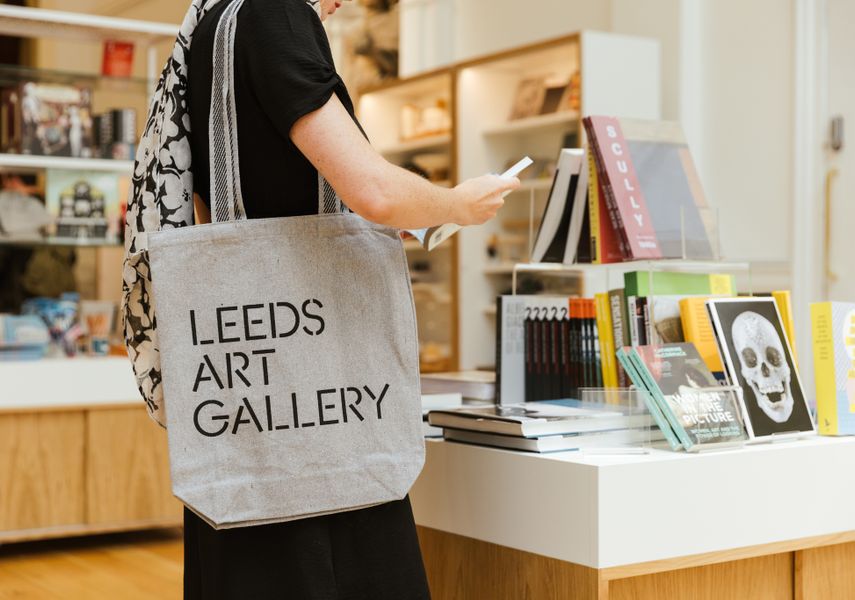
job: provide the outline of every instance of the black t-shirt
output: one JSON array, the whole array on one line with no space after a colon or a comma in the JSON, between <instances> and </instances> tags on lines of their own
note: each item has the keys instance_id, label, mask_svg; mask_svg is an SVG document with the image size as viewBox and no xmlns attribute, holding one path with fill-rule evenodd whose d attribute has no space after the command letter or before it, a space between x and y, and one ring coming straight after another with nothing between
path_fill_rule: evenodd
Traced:
<instances>
[{"instance_id":1,"label":"black t-shirt","mask_svg":"<svg viewBox=\"0 0 855 600\"><path fill-rule=\"evenodd\" d=\"M356 122L353 104L342 80L336 71L326 33L316 11L303 0L246 0L238 15L235 45L235 81L241 184L247 218L283 217L315 214L318 208L318 186L317 171L290 139L291 128L298 119L322 107L335 93ZM213 75L213 43L218 22L229 1L222 1L201 20L194 34L189 61L189 101L191 120L191 148L193 159L194 190L210 206L209 140L208 131Z\"/></svg>"}]
</instances>

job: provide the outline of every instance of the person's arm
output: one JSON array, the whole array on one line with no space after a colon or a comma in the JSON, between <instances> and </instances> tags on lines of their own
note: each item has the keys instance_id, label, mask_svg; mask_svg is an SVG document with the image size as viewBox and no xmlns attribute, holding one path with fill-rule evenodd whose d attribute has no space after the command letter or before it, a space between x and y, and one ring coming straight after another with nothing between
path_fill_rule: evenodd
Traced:
<instances>
[{"instance_id":1,"label":"person's arm","mask_svg":"<svg viewBox=\"0 0 855 600\"><path fill-rule=\"evenodd\" d=\"M416 229L448 223L463 225L481 224L492 218L503 204L502 194L520 186L518 178L503 178L496 175L487 175L466 181L452 189L435 186L421 177L388 162L368 143L336 95L331 98L323 107L298 119L289 133L293 142L327 180L350 209L369 221L404 229Z\"/></svg>"}]
</instances>

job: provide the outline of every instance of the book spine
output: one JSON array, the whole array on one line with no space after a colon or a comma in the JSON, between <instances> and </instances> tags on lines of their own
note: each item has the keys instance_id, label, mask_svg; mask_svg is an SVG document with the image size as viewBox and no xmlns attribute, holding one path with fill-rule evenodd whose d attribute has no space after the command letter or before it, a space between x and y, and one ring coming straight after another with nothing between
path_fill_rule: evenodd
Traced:
<instances>
[{"instance_id":1,"label":"book spine","mask_svg":"<svg viewBox=\"0 0 855 600\"><path fill-rule=\"evenodd\" d=\"M609 299L612 322L613 341L615 346L615 351L630 344L627 322L627 311L625 298L623 288L609 291ZM622 366L618 363L616 367L618 382L619 387L625 388L630 384L626 373Z\"/></svg>"},{"instance_id":2,"label":"book spine","mask_svg":"<svg viewBox=\"0 0 855 600\"><path fill-rule=\"evenodd\" d=\"M828 302L812 304L810 309L811 315L817 410L817 417L820 435L839 435L838 405L837 394L837 380L835 368L834 327L833 323L832 304Z\"/></svg>"},{"instance_id":3,"label":"book spine","mask_svg":"<svg viewBox=\"0 0 855 600\"><path fill-rule=\"evenodd\" d=\"M601 227L600 223L599 200L599 187L596 162L592 145L587 154L588 161L589 177L588 184L589 190L588 203L590 234L591 256L591 262L594 264L602 264L603 262L600 234Z\"/></svg>"},{"instance_id":4,"label":"book spine","mask_svg":"<svg viewBox=\"0 0 855 600\"><path fill-rule=\"evenodd\" d=\"M634 365L631 360L627 351L623 348L617 351L616 357L641 395L651 416L668 442L672 450L679 450L681 447L681 443L649 391L647 389L643 381L637 373Z\"/></svg>"},{"instance_id":5,"label":"book spine","mask_svg":"<svg viewBox=\"0 0 855 600\"><path fill-rule=\"evenodd\" d=\"M626 259L630 260L638 257L633 254L617 203L611 186L608 174L604 168L603 155L589 116L583 122L596 158L597 177L600 184L600 192L604 197L613 231L617 232L621 254Z\"/></svg>"},{"instance_id":6,"label":"book spine","mask_svg":"<svg viewBox=\"0 0 855 600\"><path fill-rule=\"evenodd\" d=\"M772 295L778 307L782 321L789 343L794 364L798 369L798 360L795 339L795 328L792 309L791 296L790 292L788 291L773 291Z\"/></svg>"},{"instance_id":7,"label":"book spine","mask_svg":"<svg viewBox=\"0 0 855 600\"><path fill-rule=\"evenodd\" d=\"M592 331L592 340L591 345L593 353L594 362L593 367L594 368L592 384L598 388L605 387L605 378L603 372L603 364L600 340L600 329L597 317L597 313L596 298L589 300L589 315Z\"/></svg>"},{"instance_id":8,"label":"book spine","mask_svg":"<svg viewBox=\"0 0 855 600\"><path fill-rule=\"evenodd\" d=\"M606 293L595 294L599 349L602 371L602 377L604 388L616 388L618 384L615 363L615 347L613 329L613 318L611 313L610 298Z\"/></svg>"},{"instance_id":9,"label":"book spine","mask_svg":"<svg viewBox=\"0 0 855 600\"><path fill-rule=\"evenodd\" d=\"M629 327L629 333L630 337L628 345L635 346L641 345L641 341L639 327L637 296L627 296L626 299Z\"/></svg>"},{"instance_id":10,"label":"book spine","mask_svg":"<svg viewBox=\"0 0 855 600\"><path fill-rule=\"evenodd\" d=\"M602 157L603 171L606 176L610 198L617 210L633 258L662 259L662 252L631 157L628 144L624 137L618 119L611 117L590 117L590 123Z\"/></svg>"},{"instance_id":11,"label":"book spine","mask_svg":"<svg viewBox=\"0 0 855 600\"><path fill-rule=\"evenodd\" d=\"M661 390L644 361L636 349L632 349L629 354L630 359L635 366L638 374L652 397L652 401L658 405L659 409L684 448L688 451L694 446L693 442L677 416L671 409Z\"/></svg>"},{"instance_id":12,"label":"book spine","mask_svg":"<svg viewBox=\"0 0 855 600\"><path fill-rule=\"evenodd\" d=\"M724 370L712 326L705 304L708 298L704 297L693 297L680 300L680 314L685 340L694 344L700 355L711 372L720 372Z\"/></svg>"},{"instance_id":13,"label":"book spine","mask_svg":"<svg viewBox=\"0 0 855 600\"><path fill-rule=\"evenodd\" d=\"M496 306L497 310L496 319L496 338L495 349L496 357L495 384L496 404L502 405L502 364L503 348L502 344L503 340L503 307L502 296L496 297Z\"/></svg>"},{"instance_id":14,"label":"book spine","mask_svg":"<svg viewBox=\"0 0 855 600\"><path fill-rule=\"evenodd\" d=\"M647 297L639 298L637 301L640 305L640 310L641 316L639 337L641 338L641 345L653 344L655 341L653 334L650 316L650 304Z\"/></svg>"}]
</instances>

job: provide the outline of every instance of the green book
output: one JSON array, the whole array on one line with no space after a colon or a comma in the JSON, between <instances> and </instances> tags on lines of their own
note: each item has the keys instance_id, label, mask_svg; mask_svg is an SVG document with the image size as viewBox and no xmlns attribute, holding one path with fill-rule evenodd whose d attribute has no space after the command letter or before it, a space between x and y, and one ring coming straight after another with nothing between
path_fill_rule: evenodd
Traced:
<instances>
[{"instance_id":1,"label":"green book","mask_svg":"<svg viewBox=\"0 0 855 600\"><path fill-rule=\"evenodd\" d=\"M676 451L681 449L682 445L660 407L648 389L643 379L639 374L626 348L621 348L616 353L617 358L632 382L642 396L650 414L662 433L672 450Z\"/></svg>"},{"instance_id":2,"label":"green book","mask_svg":"<svg viewBox=\"0 0 855 600\"><path fill-rule=\"evenodd\" d=\"M709 389L718 387L716 380L692 343L635 346L627 353L637 373L644 382L685 449L690 451L744 442L747 437L740 418L741 408L735 394Z\"/></svg>"},{"instance_id":3,"label":"green book","mask_svg":"<svg viewBox=\"0 0 855 600\"><path fill-rule=\"evenodd\" d=\"M654 271L652 275L652 293L658 296L663 295L692 295L735 296L737 292L733 275L729 274L715 274ZM648 297L651 293L651 273L647 271L633 271L624 274L625 296Z\"/></svg>"}]
</instances>

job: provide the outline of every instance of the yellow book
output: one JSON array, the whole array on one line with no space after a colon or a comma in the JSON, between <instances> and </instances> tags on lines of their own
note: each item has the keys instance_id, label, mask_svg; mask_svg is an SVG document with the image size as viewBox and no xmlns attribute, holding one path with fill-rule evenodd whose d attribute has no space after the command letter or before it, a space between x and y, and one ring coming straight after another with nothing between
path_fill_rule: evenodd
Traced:
<instances>
[{"instance_id":1,"label":"yellow book","mask_svg":"<svg viewBox=\"0 0 855 600\"><path fill-rule=\"evenodd\" d=\"M604 388L618 388L618 381L616 355L616 351L612 327L611 309L609 295L608 293L595 294L596 316L599 338Z\"/></svg>"},{"instance_id":2,"label":"yellow book","mask_svg":"<svg viewBox=\"0 0 855 600\"><path fill-rule=\"evenodd\" d=\"M707 297L688 297L680 300L681 323L685 340L694 344L709 369L714 372L720 372L724 370L715 336L706 306Z\"/></svg>"},{"instance_id":3,"label":"yellow book","mask_svg":"<svg viewBox=\"0 0 855 600\"><path fill-rule=\"evenodd\" d=\"M798 367L798 359L796 346L794 320L791 299L791 294L789 290L786 291L773 291L772 295L777 305L781 315L782 323L784 327L788 338L793 359L796 367Z\"/></svg>"},{"instance_id":4,"label":"yellow book","mask_svg":"<svg viewBox=\"0 0 855 600\"><path fill-rule=\"evenodd\" d=\"M855 304L832 302L811 304L812 343L814 363L817 410L817 418L820 435L855 435Z\"/></svg>"},{"instance_id":5,"label":"yellow book","mask_svg":"<svg viewBox=\"0 0 855 600\"><path fill-rule=\"evenodd\" d=\"M598 177L595 158L593 150L589 149L587 154L589 171L588 186L588 204L591 245L591 260L593 264L602 264L602 250L600 240L600 222Z\"/></svg>"}]
</instances>

